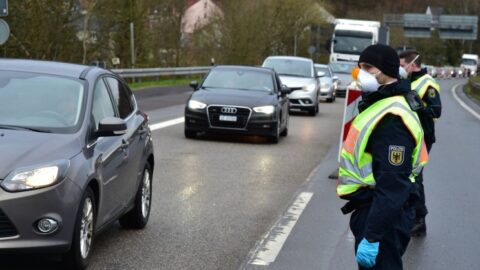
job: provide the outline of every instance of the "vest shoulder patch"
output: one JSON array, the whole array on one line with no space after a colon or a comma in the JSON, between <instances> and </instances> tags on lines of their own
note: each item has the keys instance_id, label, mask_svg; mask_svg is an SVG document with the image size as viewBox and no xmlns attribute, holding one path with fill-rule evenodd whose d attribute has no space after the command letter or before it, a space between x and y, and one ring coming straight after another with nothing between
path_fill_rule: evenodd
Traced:
<instances>
[{"instance_id":1,"label":"vest shoulder patch","mask_svg":"<svg viewBox=\"0 0 480 270\"><path fill-rule=\"evenodd\" d=\"M389 148L389 161L391 165L398 166L402 165L404 161L405 147L403 146L390 145Z\"/></svg>"},{"instance_id":2,"label":"vest shoulder patch","mask_svg":"<svg viewBox=\"0 0 480 270\"><path fill-rule=\"evenodd\" d=\"M428 90L428 94L430 98L435 98L436 96L436 90L433 88L429 88Z\"/></svg>"}]
</instances>

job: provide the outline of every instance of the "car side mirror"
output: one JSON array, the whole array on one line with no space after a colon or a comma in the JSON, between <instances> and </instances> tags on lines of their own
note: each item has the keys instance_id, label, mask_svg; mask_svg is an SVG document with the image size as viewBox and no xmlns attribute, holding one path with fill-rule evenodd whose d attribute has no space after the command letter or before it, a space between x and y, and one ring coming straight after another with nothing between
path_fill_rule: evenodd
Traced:
<instances>
[{"instance_id":1,"label":"car side mirror","mask_svg":"<svg viewBox=\"0 0 480 270\"><path fill-rule=\"evenodd\" d=\"M193 88L194 92L195 91L198 89L199 83L196 81L191 81L189 84L189 86Z\"/></svg>"},{"instance_id":2,"label":"car side mirror","mask_svg":"<svg viewBox=\"0 0 480 270\"><path fill-rule=\"evenodd\" d=\"M320 78L325 76L326 75L325 72L321 71L318 71L317 73L317 77L321 77Z\"/></svg>"},{"instance_id":3,"label":"car side mirror","mask_svg":"<svg viewBox=\"0 0 480 270\"><path fill-rule=\"evenodd\" d=\"M282 84L281 89L280 91L282 95L287 95L291 93L292 91L292 89L291 89L285 85L283 85Z\"/></svg>"},{"instance_id":4,"label":"car side mirror","mask_svg":"<svg viewBox=\"0 0 480 270\"><path fill-rule=\"evenodd\" d=\"M125 134L127 130L127 126L126 122L122 119L115 117L106 117L100 121L98 131L96 132L98 137L103 137L116 136Z\"/></svg>"},{"instance_id":5,"label":"car side mirror","mask_svg":"<svg viewBox=\"0 0 480 270\"><path fill-rule=\"evenodd\" d=\"M335 76L332 77L332 80L335 82L339 80L339 77L335 75Z\"/></svg>"}]
</instances>

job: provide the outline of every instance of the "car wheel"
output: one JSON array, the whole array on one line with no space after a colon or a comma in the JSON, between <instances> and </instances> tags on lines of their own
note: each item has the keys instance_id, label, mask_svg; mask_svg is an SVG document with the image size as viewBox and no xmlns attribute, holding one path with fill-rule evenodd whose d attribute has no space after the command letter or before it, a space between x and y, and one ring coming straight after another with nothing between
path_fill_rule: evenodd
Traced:
<instances>
[{"instance_id":1,"label":"car wheel","mask_svg":"<svg viewBox=\"0 0 480 270\"><path fill-rule=\"evenodd\" d=\"M152 171L149 163L146 163L143 171L142 178L139 185L136 195L135 200L135 204L133 208L119 219L121 226L128 229L142 229L147 225L149 218L151 206L152 190Z\"/></svg>"},{"instance_id":2,"label":"car wheel","mask_svg":"<svg viewBox=\"0 0 480 270\"><path fill-rule=\"evenodd\" d=\"M90 187L88 187L83 195L77 215L72 243L70 250L67 254L64 255L63 260L66 265L67 269L72 269L83 270L88 266L94 237L94 227L96 216L96 203L94 194Z\"/></svg>"},{"instance_id":3,"label":"car wheel","mask_svg":"<svg viewBox=\"0 0 480 270\"><path fill-rule=\"evenodd\" d=\"M287 115L286 124L284 129L280 134L281 136L286 137L288 134L289 122L289 118Z\"/></svg>"},{"instance_id":4,"label":"car wheel","mask_svg":"<svg viewBox=\"0 0 480 270\"><path fill-rule=\"evenodd\" d=\"M315 116L319 111L319 106L318 102L317 102L314 107L309 110L309 115L311 116Z\"/></svg>"},{"instance_id":5,"label":"car wheel","mask_svg":"<svg viewBox=\"0 0 480 270\"><path fill-rule=\"evenodd\" d=\"M196 138L197 132L185 129L184 133L186 138L192 139Z\"/></svg>"},{"instance_id":6,"label":"car wheel","mask_svg":"<svg viewBox=\"0 0 480 270\"><path fill-rule=\"evenodd\" d=\"M270 142L275 143L275 144L279 142L280 132L280 120L277 121L277 126L276 131L273 135L269 137Z\"/></svg>"}]
</instances>

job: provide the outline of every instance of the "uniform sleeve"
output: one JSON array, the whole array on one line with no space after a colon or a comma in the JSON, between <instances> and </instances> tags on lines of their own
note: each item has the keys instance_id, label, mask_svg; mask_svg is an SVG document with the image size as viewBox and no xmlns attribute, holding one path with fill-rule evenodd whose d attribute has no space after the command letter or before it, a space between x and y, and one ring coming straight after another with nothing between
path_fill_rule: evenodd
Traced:
<instances>
[{"instance_id":1,"label":"uniform sleeve","mask_svg":"<svg viewBox=\"0 0 480 270\"><path fill-rule=\"evenodd\" d=\"M372 167L376 184L373 197L373 201L370 210L366 223L366 229L365 236L370 241L378 242L389 229L400 213L402 208L416 188L409 178L412 170L412 163L411 159L415 144L414 138L403 123L400 117L392 115L387 115L377 126L371 136L368 143L367 149L372 155L373 160Z\"/></svg>"},{"instance_id":2,"label":"uniform sleeve","mask_svg":"<svg viewBox=\"0 0 480 270\"><path fill-rule=\"evenodd\" d=\"M442 110L442 107L440 95L438 91L432 87L429 87L423 98L423 100L427 105L427 111L429 115L433 118L440 118Z\"/></svg>"}]
</instances>

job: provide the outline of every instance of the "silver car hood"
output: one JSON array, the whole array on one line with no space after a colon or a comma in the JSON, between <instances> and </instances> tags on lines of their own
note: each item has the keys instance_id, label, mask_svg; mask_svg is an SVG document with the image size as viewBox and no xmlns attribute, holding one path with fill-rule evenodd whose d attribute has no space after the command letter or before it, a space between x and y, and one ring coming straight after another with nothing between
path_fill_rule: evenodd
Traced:
<instances>
[{"instance_id":1,"label":"silver car hood","mask_svg":"<svg viewBox=\"0 0 480 270\"><path fill-rule=\"evenodd\" d=\"M338 84L342 89L347 87L353 80L353 79L351 74L339 73L335 73L335 74L339 79L339 84Z\"/></svg>"},{"instance_id":2,"label":"silver car hood","mask_svg":"<svg viewBox=\"0 0 480 270\"><path fill-rule=\"evenodd\" d=\"M65 159L69 159L79 153L81 149L81 144L74 138L78 136L71 134L63 134L41 133L28 131L10 130L0 130L0 179L4 179L12 171L17 168L35 165Z\"/></svg>"},{"instance_id":3,"label":"silver car hood","mask_svg":"<svg viewBox=\"0 0 480 270\"><path fill-rule=\"evenodd\" d=\"M298 77L288 76L279 76L282 83L283 84L290 88L301 88L306 85L311 84L316 84L317 82L315 78Z\"/></svg>"}]
</instances>

